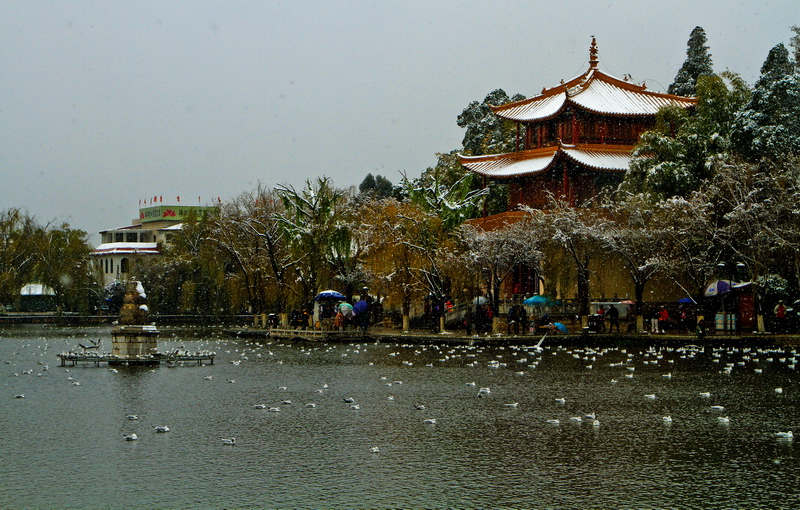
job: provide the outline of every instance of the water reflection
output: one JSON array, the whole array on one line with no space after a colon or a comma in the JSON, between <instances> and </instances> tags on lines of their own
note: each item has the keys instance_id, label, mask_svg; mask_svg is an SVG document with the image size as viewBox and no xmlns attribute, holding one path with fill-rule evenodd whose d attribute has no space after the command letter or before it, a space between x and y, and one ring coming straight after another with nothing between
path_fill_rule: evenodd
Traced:
<instances>
[{"instance_id":1,"label":"water reflection","mask_svg":"<svg viewBox=\"0 0 800 510\"><path fill-rule=\"evenodd\" d=\"M102 329L67 330L21 327L2 330L0 375L7 398L0 399L3 415L16 418L0 420L0 445L8 481L2 493L8 507L122 507L134 500L148 507L465 507L738 507L771 505L800 506L794 487L784 482L797 472L798 455L795 441L775 435L798 427L797 352L791 349L578 349L550 345L541 352L528 347L385 345L262 344L224 338L219 332L178 332L161 342L165 348L210 349L217 352L216 365L169 368L120 367L117 374L102 366L57 367L56 355L87 334L94 338L108 334ZM139 441L125 442L122 434L138 433ZM222 438L236 437L236 446L224 446ZM156 425L170 426L170 433L155 433Z\"/></svg>"}]
</instances>

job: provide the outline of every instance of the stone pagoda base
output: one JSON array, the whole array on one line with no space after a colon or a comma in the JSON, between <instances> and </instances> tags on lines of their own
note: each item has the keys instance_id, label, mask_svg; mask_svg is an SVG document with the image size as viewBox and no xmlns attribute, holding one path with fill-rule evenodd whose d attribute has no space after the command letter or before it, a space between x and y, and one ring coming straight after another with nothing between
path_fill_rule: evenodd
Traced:
<instances>
[{"instance_id":1,"label":"stone pagoda base","mask_svg":"<svg viewBox=\"0 0 800 510\"><path fill-rule=\"evenodd\" d=\"M158 359L153 359L153 355L157 353L158 348L157 341L160 332L153 325L125 325L115 327L112 331L112 355L119 358L119 362L113 364L159 364Z\"/></svg>"}]
</instances>

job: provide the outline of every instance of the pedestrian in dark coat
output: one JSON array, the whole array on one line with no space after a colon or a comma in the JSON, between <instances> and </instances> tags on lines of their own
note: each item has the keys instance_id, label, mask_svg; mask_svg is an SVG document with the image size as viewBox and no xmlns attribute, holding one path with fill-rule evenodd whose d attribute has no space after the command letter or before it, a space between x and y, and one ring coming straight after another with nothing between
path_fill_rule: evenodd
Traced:
<instances>
[{"instance_id":1,"label":"pedestrian in dark coat","mask_svg":"<svg viewBox=\"0 0 800 510\"><path fill-rule=\"evenodd\" d=\"M618 334L620 332L619 317L619 311L614 305L610 305L609 309L607 310L605 315L608 319L609 323L609 332L611 332L615 326Z\"/></svg>"},{"instance_id":2,"label":"pedestrian in dark coat","mask_svg":"<svg viewBox=\"0 0 800 510\"><path fill-rule=\"evenodd\" d=\"M512 333L512 328L516 333L518 332L517 315L517 310L516 305L510 306L507 316L507 331L509 335Z\"/></svg>"},{"instance_id":3,"label":"pedestrian in dark coat","mask_svg":"<svg viewBox=\"0 0 800 510\"><path fill-rule=\"evenodd\" d=\"M518 322L521 328L521 332L523 335L527 333L529 329L527 312L524 306L518 305Z\"/></svg>"},{"instance_id":4,"label":"pedestrian in dark coat","mask_svg":"<svg viewBox=\"0 0 800 510\"><path fill-rule=\"evenodd\" d=\"M472 306L471 304L467 309L465 313L465 327L467 336L472 336L472 331L474 327L475 317L475 313Z\"/></svg>"}]
</instances>

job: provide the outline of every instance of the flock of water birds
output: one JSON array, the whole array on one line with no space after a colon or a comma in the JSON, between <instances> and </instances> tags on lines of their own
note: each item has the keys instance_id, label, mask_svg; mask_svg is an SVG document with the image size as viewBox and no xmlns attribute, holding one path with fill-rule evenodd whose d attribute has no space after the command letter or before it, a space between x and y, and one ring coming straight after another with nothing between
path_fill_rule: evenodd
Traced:
<instances>
[{"instance_id":1,"label":"flock of water birds","mask_svg":"<svg viewBox=\"0 0 800 510\"><path fill-rule=\"evenodd\" d=\"M772 366L781 367L789 374L795 372L800 355L795 348L689 347L675 348L651 346L640 350L615 347L567 347L556 345L557 339L544 339L530 345L503 345L489 341L480 345L456 344L361 344L281 343L270 341L261 342L213 338L200 342L200 346L227 350L218 359L230 364L232 368L219 370L226 383L235 383L236 379L227 376L236 372L236 367L249 363L294 363L297 357L339 357L342 363L369 364L397 368L432 369L451 366L476 368L475 376L483 377L486 383L464 382L463 386L479 399L494 398L491 386L498 380L490 374L504 371L515 379L532 375L553 356L571 356L570 369L580 373L606 368L617 368L607 384L622 385L637 377L637 370L657 371L664 382L681 376L680 360L692 360L702 354L722 375L732 375L736 370L760 374ZM41 377L49 370L50 340L42 337L22 345L2 363L11 367L7 374L12 377ZM273 403L254 402L251 408L277 414L290 407L316 408L322 404L313 398L314 394L324 394L332 390L333 383L307 390L309 399L298 406L289 398L279 398ZM565 411L557 417L552 416L542 419L548 426L559 426L563 423L586 423L597 430L605 425L595 411L567 415ZM708 400L707 411L719 424L728 424L735 420L720 403L711 406L712 388L698 388L696 398ZM337 397L341 405L346 404L352 412L360 410L363 403L350 395ZM789 377L790 386L771 389L776 398L784 398L795 389L795 378ZM793 440L792 429L767 432L781 441ZM522 408L531 402L502 401L496 405L508 409ZM552 405L566 410L567 396L550 396ZM409 408L418 411L430 411L429 404L416 401L408 401ZM426 426L436 426L441 417L424 416L419 419ZM81 386L66 367L58 367L66 373L65 381L73 386ZM389 387L402 385L403 381L381 376L381 383ZM168 425L156 425L151 427L156 435L171 432ZM220 437L220 445L237 446L236 437ZM657 393L649 392L640 396L646 401L655 401L661 398ZM22 351L31 347L42 359L34 361ZM672 414L663 414L660 419L666 426L674 422ZM122 438L126 441L138 441L137 433L128 433ZM202 375L202 380L213 382L214 373ZM289 395L288 386L278 386L277 391ZM103 368L112 374L127 368ZM130 413L125 418L133 422L140 417ZM408 378L418 377L418 371L408 371ZM397 397L388 393L385 400L395 402ZM24 399L26 393L14 393L13 398ZM379 446L369 446L369 452L380 452ZM408 400L416 400L414 396L405 395ZM205 366L210 372L217 368Z\"/></svg>"}]
</instances>

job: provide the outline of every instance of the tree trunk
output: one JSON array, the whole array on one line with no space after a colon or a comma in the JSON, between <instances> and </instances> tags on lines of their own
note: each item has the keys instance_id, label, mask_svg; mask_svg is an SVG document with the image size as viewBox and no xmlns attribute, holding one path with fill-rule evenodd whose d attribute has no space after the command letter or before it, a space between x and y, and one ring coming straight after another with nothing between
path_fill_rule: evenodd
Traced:
<instances>
[{"instance_id":1,"label":"tree trunk","mask_svg":"<svg viewBox=\"0 0 800 510\"><path fill-rule=\"evenodd\" d=\"M402 332L410 332L410 310L411 306L410 297L408 290L406 289L404 293L402 305Z\"/></svg>"},{"instance_id":2,"label":"tree trunk","mask_svg":"<svg viewBox=\"0 0 800 510\"><path fill-rule=\"evenodd\" d=\"M635 314L638 316L642 316L643 301L644 287L644 283L640 283L634 280L635 304Z\"/></svg>"},{"instance_id":3,"label":"tree trunk","mask_svg":"<svg viewBox=\"0 0 800 510\"><path fill-rule=\"evenodd\" d=\"M497 276L495 271L492 271L491 281L492 303L493 312L495 317L500 314L500 288L501 282Z\"/></svg>"},{"instance_id":4,"label":"tree trunk","mask_svg":"<svg viewBox=\"0 0 800 510\"><path fill-rule=\"evenodd\" d=\"M579 314L583 316L588 316L590 307L590 288L588 264L588 257L586 257L583 263L579 265L577 277L577 291L579 303Z\"/></svg>"}]
</instances>

